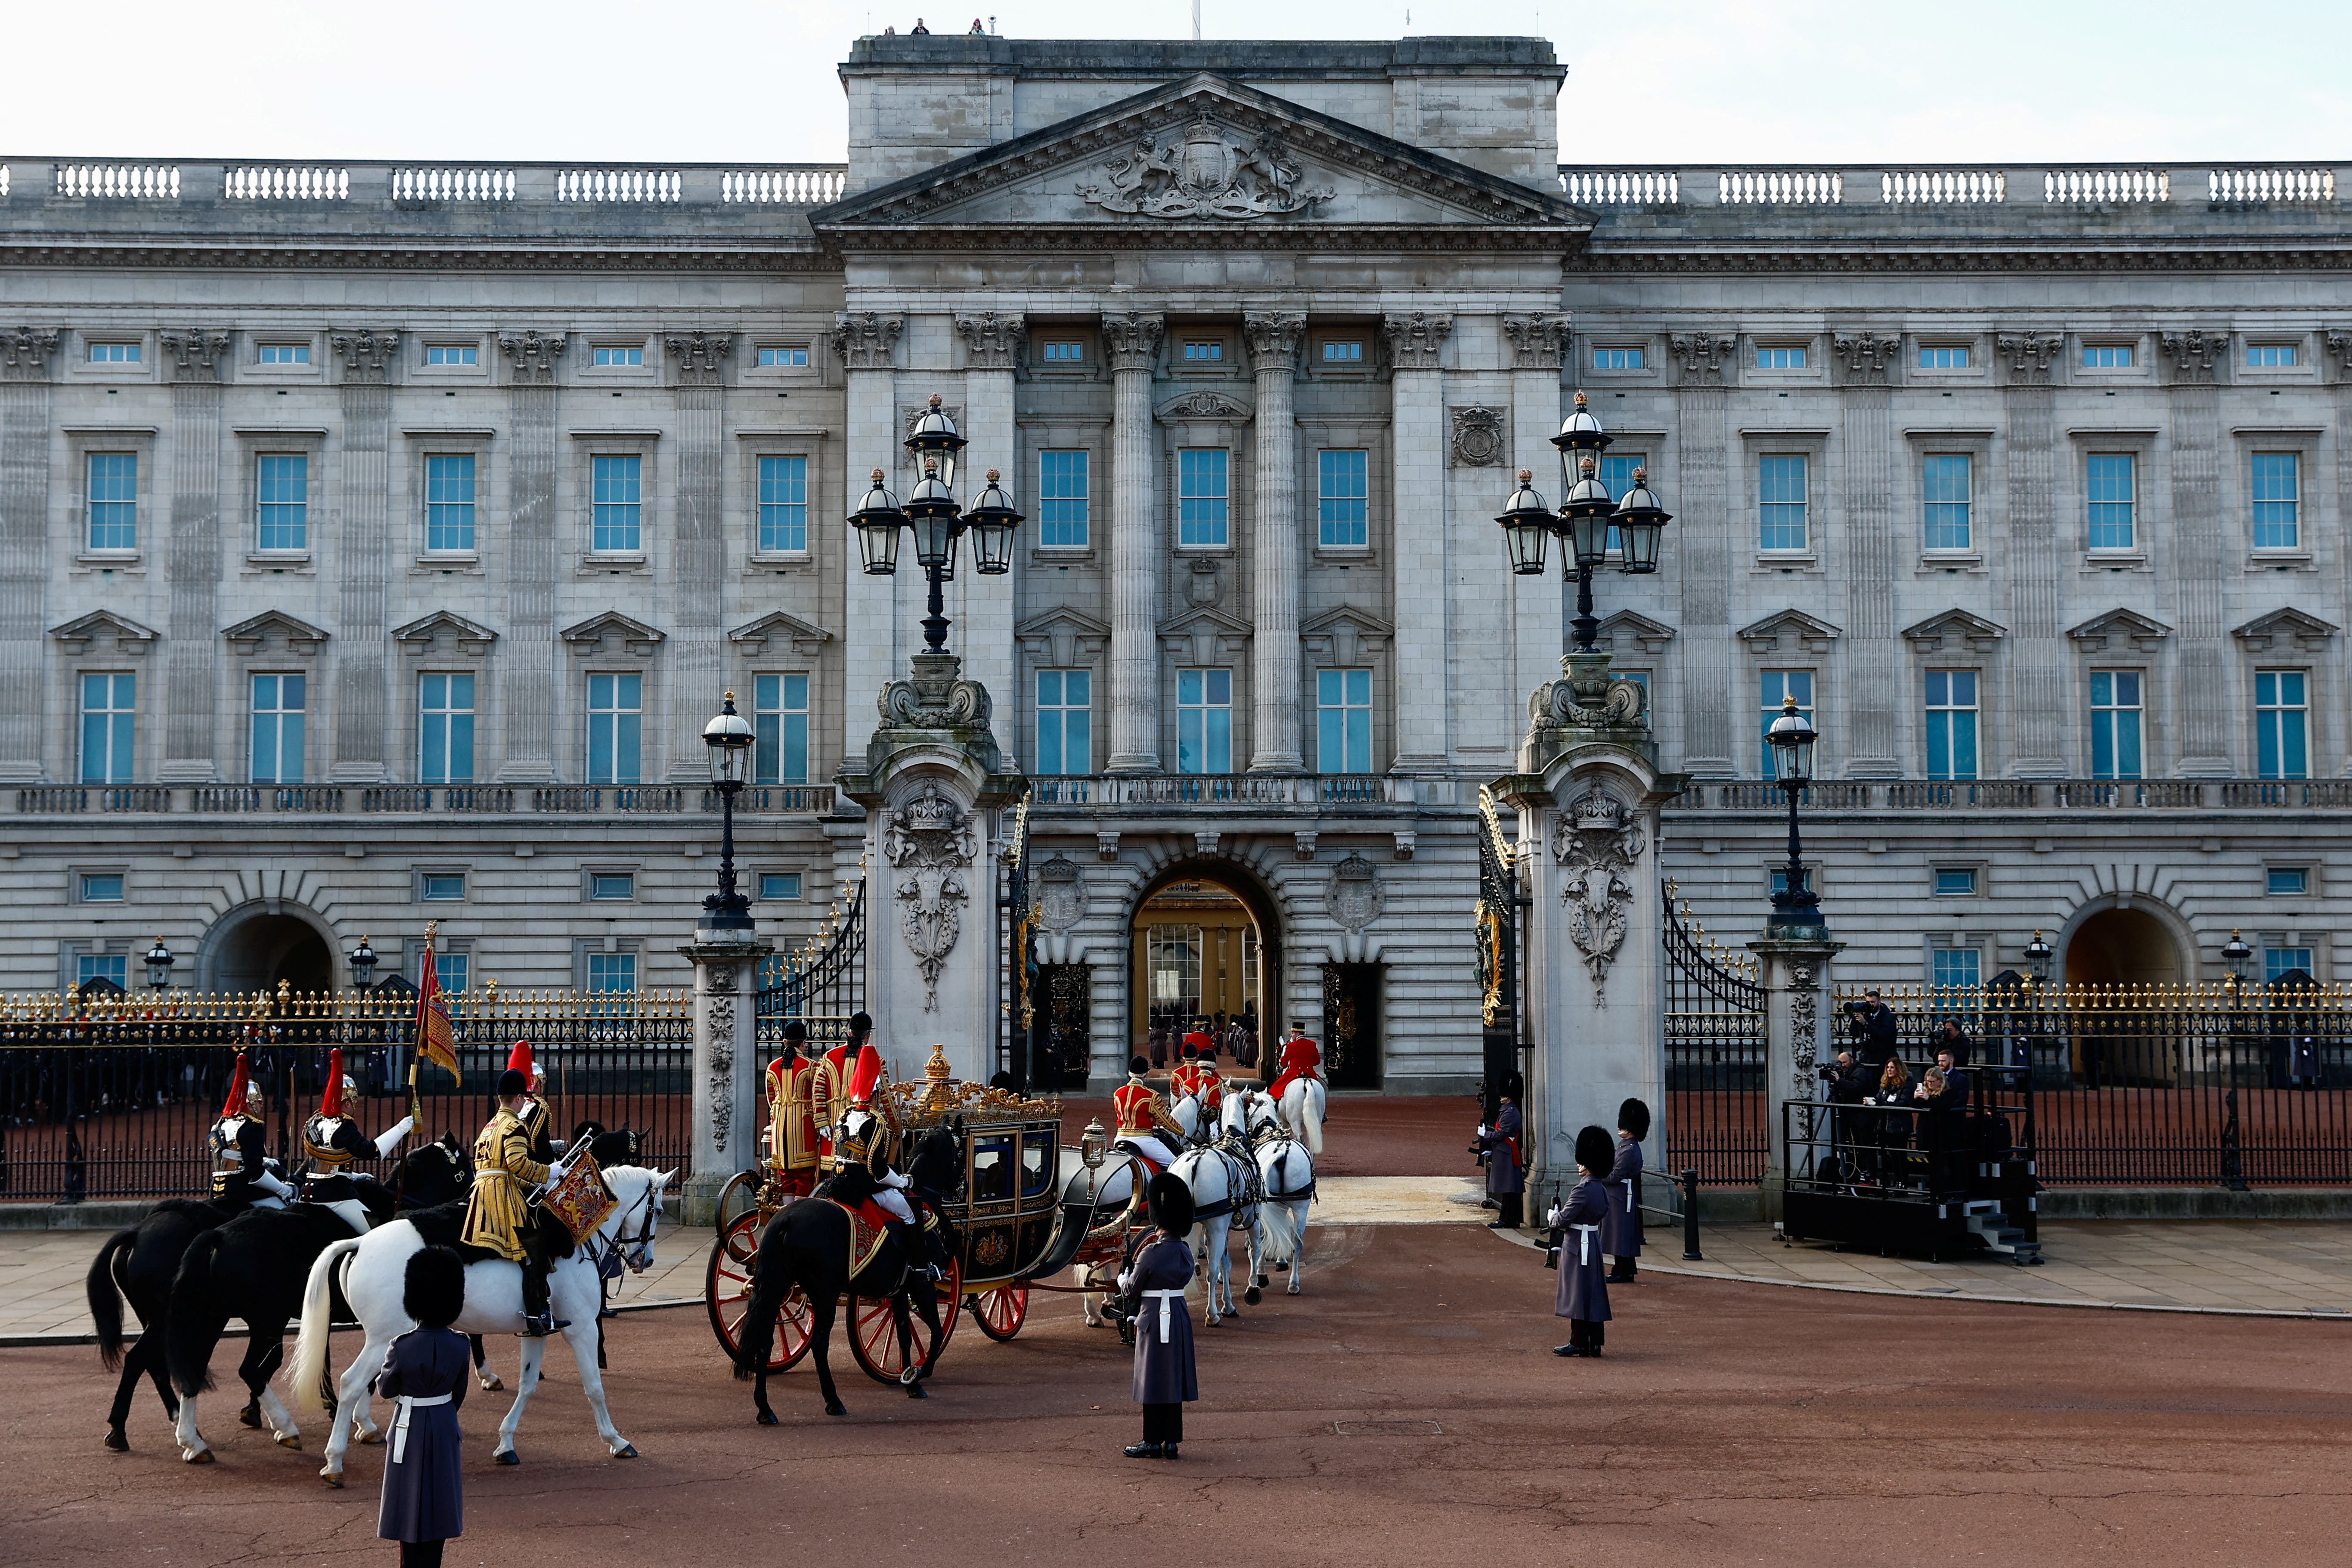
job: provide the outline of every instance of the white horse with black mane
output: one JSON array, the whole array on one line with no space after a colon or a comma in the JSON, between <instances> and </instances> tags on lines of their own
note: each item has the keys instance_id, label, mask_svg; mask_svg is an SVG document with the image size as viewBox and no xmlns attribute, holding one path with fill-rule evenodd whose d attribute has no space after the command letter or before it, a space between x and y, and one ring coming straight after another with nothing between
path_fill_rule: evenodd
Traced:
<instances>
[{"instance_id":1,"label":"white horse with black mane","mask_svg":"<svg viewBox=\"0 0 2352 1568\"><path fill-rule=\"evenodd\" d=\"M1286 1128L1270 1099L1263 1092L1238 1086L1229 1090L1223 1104L1223 1125L1227 1135L1249 1147L1258 1177L1259 1241L1276 1269L1288 1269L1287 1294L1299 1295L1305 1237L1309 1207L1316 1195L1314 1161L1310 1149ZM1251 1272L1257 1286L1266 1284L1255 1247Z\"/></svg>"},{"instance_id":2,"label":"white horse with black mane","mask_svg":"<svg viewBox=\"0 0 2352 1568\"><path fill-rule=\"evenodd\" d=\"M341 1379L322 1475L331 1486L342 1486L343 1463L355 1425L367 1443L380 1439L370 1414L370 1380L381 1369L393 1341L416 1326L403 1307L407 1260L430 1242L452 1240L464 1217L461 1204L420 1213L331 1245L319 1258L309 1274L290 1384L299 1409L320 1414L325 1408L331 1283L338 1283L364 1332L364 1345ZM636 1452L609 1416L598 1360L604 1279L625 1268L640 1274L652 1264L665 1188L675 1173L621 1164L602 1171L615 1205L587 1240L550 1269L550 1310L570 1323L563 1331L603 1441L615 1458L635 1458ZM470 1262L466 1268L464 1310L452 1328L462 1334L518 1334L524 1326L520 1264L496 1258ZM540 1378L546 1339L524 1338L519 1394L500 1426L493 1458L499 1464L517 1464L513 1437Z\"/></svg>"}]
</instances>

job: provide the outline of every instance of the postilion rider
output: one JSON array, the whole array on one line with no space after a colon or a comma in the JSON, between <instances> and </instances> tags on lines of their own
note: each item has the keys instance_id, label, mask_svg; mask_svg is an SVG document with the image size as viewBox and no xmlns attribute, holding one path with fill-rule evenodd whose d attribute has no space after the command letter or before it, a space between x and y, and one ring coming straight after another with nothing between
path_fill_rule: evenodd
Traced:
<instances>
[{"instance_id":1,"label":"postilion rider","mask_svg":"<svg viewBox=\"0 0 2352 1568\"><path fill-rule=\"evenodd\" d=\"M1267 1088L1267 1095L1278 1104L1284 1092L1292 1081L1302 1079L1322 1081L1320 1051L1315 1041L1307 1036L1302 1022L1294 1019L1290 1026L1292 1037L1282 1046L1279 1074Z\"/></svg>"},{"instance_id":2,"label":"postilion rider","mask_svg":"<svg viewBox=\"0 0 2352 1568\"><path fill-rule=\"evenodd\" d=\"M1117 1126L1115 1146L1124 1147L1144 1160L1154 1173L1165 1170L1176 1158L1173 1147L1159 1135L1163 1131L1181 1139L1181 1130L1167 1100L1145 1080L1150 1066L1145 1057L1130 1058L1129 1081L1113 1092Z\"/></svg>"},{"instance_id":3,"label":"postilion rider","mask_svg":"<svg viewBox=\"0 0 2352 1568\"><path fill-rule=\"evenodd\" d=\"M388 1160L415 1126L415 1116L408 1115L372 1141L360 1131L352 1111L358 1099L357 1083L344 1073L341 1048L330 1051L327 1081L319 1110L306 1121L302 1134L302 1149L310 1163L302 1177L306 1199L319 1184L345 1172L353 1160Z\"/></svg>"},{"instance_id":4,"label":"postilion rider","mask_svg":"<svg viewBox=\"0 0 2352 1568\"><path fill-rule=\"evenodd\" d=\"M573 1239L557 1220L533 1213L527 1200L531 1193L559 1179L565 1168L532 1159L530 1134L520 1114L529 1089L528 1074L511 1067L502 1073L496 1089L499 1106L478 1137L474 1151L476 1172L468 1196L462 1243L521 1265L526 1337L545 1337L569 1325L550 1314L548 1273L552 1262L569 1254Z\"/></svg>"},{"instance_id":5,"label":"postilion rider","mask_svg":"<svg viewBox=\"0 0 2352 1568\"><path fill-rule=\"evenodd\" d=\"M228 1094L220 1116L210 1131L207 1141L215 1163L211 1179L212 1201L223 1209L236 1210L256 1206L281 1207L295 1196L295 1189L284 1180L267 1153L266 1100L260 1085L251 1080L247 1052L237 1053Z\"/></svg>"},{"instance_id":6,"label":"postilion rider","mask_svg":"<svg viewBox=\"0 0 2352 1568\"><path fill-rule=\"evenodd\" d=\"M1222 1102L1222 1079L1215 1065L1215 1049L1213 1037L1198 1031L1186 1037L1181 1048L1181 1058L1169 1077L1169 1092L1171 1099L1193 1098L1200 1104L1203 1123L1214 1121ZM1196 1020L1203 1028L1208 1020Z\"/></svg>"}]
</instances>

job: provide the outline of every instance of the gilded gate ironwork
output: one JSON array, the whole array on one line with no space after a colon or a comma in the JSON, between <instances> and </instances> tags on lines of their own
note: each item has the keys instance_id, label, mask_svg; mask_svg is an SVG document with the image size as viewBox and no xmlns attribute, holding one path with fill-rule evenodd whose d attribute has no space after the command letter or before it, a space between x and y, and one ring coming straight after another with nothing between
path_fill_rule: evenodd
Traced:
<instances>
[{"instance_id":1,"label":"gilded gate ironwork","mask_svg":"<svg viewBox=\"0 0 2352 1568\"><path fill-rule=\"evenodd\" d=\"M1506 836L1491 793L1480 786L1479 875L1474 936L1484 1044L1483 1110L1491 1118L1504 1085L1520 1069L1521 1034L1519 909L1525 900L1519 889L1513 843Z\"/></svg>"},{"instance_id":2,"label":"gilded gate ironwork","mask_svg":"<svg viewBox=\"0 0 2352 1568\"><path fill-rule=\"evenodd\" d=\"M1768 989L1757 977L1754 959L1730 952L1705 933L1670 879L1664 883L1664 1044L1666 1092L1665 1153L1669 1170L1696 1169L1702 1185L1753 1185L1761 1179L1767 1161L1768 1134L1765 1085Z\"/></svg>"},{"instance_id":3,"label":"gilded gate ironwork","mask_svg":"<svg viewBox=\"0 0 2352 1568\"><path fill-rule=\"evenodd\" d=\"M845 1038L849 1016L864 1009L866 988L866 885L863 879L842 885L847 910L834 904L822 929L798 950L773 955L763 963L755 1007L757 1037L763 1048L779 1043L785 1022L797 1019L806 1026L812 1042L835 1043Z\"/></svg>"}]
</instances>

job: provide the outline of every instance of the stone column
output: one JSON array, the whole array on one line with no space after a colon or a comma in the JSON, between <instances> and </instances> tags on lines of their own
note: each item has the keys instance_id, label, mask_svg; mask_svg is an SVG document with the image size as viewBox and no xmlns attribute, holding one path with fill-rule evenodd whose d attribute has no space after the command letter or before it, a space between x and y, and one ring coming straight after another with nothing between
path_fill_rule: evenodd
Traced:
<instances>
[{"instance_id":1,"label":"stone column","mask_svg":"<svg viewBox=\"0 0 2352 1568\"><path fill-rule=\"evenodd\" d=\"M1294 391L1297 353L1305 333L1306 317L1297 313L1248 314L1243 322L1255 379L1254 515L1252 531L1253 615L1251 688L1253 701L1253 751L1248 771L1262 773L1303 772L1299 626L1303 588Z\"/></svg>"},{"instance_id":2,"label":"stone column","mask_svg":"<svg viewBox=\"0 0 2352 1568\"><path fill-rule=\"evenodd\" d=\"M2046 552L2014 547L2001 552L2000 568L2010 575L2011 710L2016 715L2010 773L2018 777L2065 777L2067 717L2072 711L2058 574ZM2011 542L2057 541L2062 532L2054 513L2056 428L2053 372L2064 341L2057 332L1997 333L1995 345L2007 372L2007 536Z\"/></svg>"},{"instance_id":3,"label":"stone column","mask_svg":"<svg viewBox=\"0 0 2352 1568\"><path fill-rule=\"evenodd\" d=\"M668 670L660 689L670 715L667 778L675 784L700 784L709 778L708 749L700 742L701 729L727 686L722 666L725 568L723 514L723 362L731 351L733 335L717 331L675 333L667 338L667 357L675 372L678 447L671 613L673 629L667 641ZM652 776L653 759L647 758L646 774Z\"/></svg>"},{"instance_id":4,"label":"stone column","mask_svg":"<svg viewBox=\"0 0 2352 1568\"><path fill-rule=\"evenodd\" d=\"M1675 553L1670 567L1683 610L1677 632L1680 674L1677 689L1684 767L1701 776L1729 776L1737 770L1735 702L1740 686L1735 673L1729 600L1736 562L1743 552L1752 558L1753 523L1733 515L1727 389L1736 375L1738 334L1727 330L1700 330L1670 338L1678 373L1677 471L1675 477L1688 525L1671 530L1668 542ZM1826 508L1820 508L1816 527L1826 521Z\"/></svg>"},{"instance_id":5,"label":"stone column","mask_svg":"<svg viewBox=\"0 0 2352 1568\"><path fill-rule=\"evenodd\" d=\"M390 776L389 672L397 665L387 633L389 564L394 543L390 513L390 377L400 350L398 331L332 331L329 340L342 363L341 456L334 473L341 501L331 543L339 567L335 634L335 745L331 774L335 783L381 783ZM313 555L326 554L325 518L312 519Z\"/></svg>"},{"instance_id":6,"label":"stone column","mask_svg":"<svg viewBox=\"0 0 2352 1568\"><path fill-rule=\"evenodd\" d=\"M562 704L556 683L556 576L561 552L557 496L559 457L557 362L567 348L568 333L527 331L499 333L499 347L509 365L509 427L506 470L509 521L503 548L494 557L492 570L504 575L508 622L499 658L504 752L498 773L500 782L536 784L556 781L555 724Z\"/></svg>"},{"instance_id":7,"label":"stone column","mask_svg":"<svg viewBox=\"0 0 2352 1568\"><path fill-rule=\"evenodd\" d=\"M1157 525L1151 383L1164 326L1163 317L1131 312L1103 317L1103 333L1114 384L1113 484L1110 561L1111 576L1110 747L1106 771L1112 773L1152 772L1160 768L1159 686L1156 626L1157 577L1162 542Z\"/></svg>"},{"instance_id":8,"label":"stone column","mask_svg":"<svg viewBox=\"0 0 2352 1568\"><path fill-rule=\"evenodd\" d=\"M713 1224L719 1193L736 1173L754 1168L759 1158L759 1100L761 1075L756 1028L756 994L759 963L772 952L772 944L750 931L703 931L678 950L694 964L691 1172L683 1192L682 1219L688 1225Z\"/></svg>"},{"instance_id":9,"label":"stone column","mask_svg":"<svg viewBox=\"0 0 2352 1568\"><path fill-rule=\"evenodd\" d=\"M1393 665L1395 728L1393 772L1442 772L1448 752L1447 662L1449 643L1448 543L1444 500L1444 377L1439 357L1454 320L1449 313L1414 312L1384 316L1383 331L1393 370L1391 384L1392 492L1399 525L1391 530L1396 636Z\"/></svg>"},{"instance_id":10,"label":"stone column","mask_svg":"<svg viewBox=\"0 0 2352 1568\"><path fill-rule=\"evenodd\" d=\"M44 734L45 597L49 553L47 546L50 474L51 412L50 373L61 342L59 331L26 328L0 332L0 780L35 784L43 777ZM66 741L64 776L72 777L72 742Z\"/></svg>"},{"instance_id":11,"label":"stone column","mask_svg":"<svg viewBox=\"0 0 2352 1568\"><path fill-rule=\"evenodd\" d=\"M984 1082L996 1071L1000 968L995 874L1001 809L1021 795L1024 781L1005 770L991 729L990 694L961 674L953 654L915 655L911 678L891 681L884 693L885 720L839 777L845 793L866 810L867 918L867 1006L894 1079L908 1079L940 1047L959 1080Z\"/></svg>"},{"instance_id":12,"label":"stone column","mask_svg":"<svg viewBox=\"0 0 2352 1568\"><path fill-rule=\"evenodd\" d=\"M1529 1215L1538 1217L1576 1181L1573 1149L1577 1130L1590 1123L1614 1130L1616 1110L1625 1097L1640 1098L1658 1112L1664 1102L1662 924L1663 897L1657 855L1661 805L1685 787L1683 775L1660 773L1641 688L1610 675L1607 654L1565 656L1562 677L1538 689L1530 705L1536 716L1519 750L1519 772L1496 782L1496 793L1519 812L1518 855L1530 897L1523 984L1534 1052L1534 1079L1528 1086ZM1644 1157L1658 1167L1655 1131Z\"/></svg>"},{"instance_id":13,"label":"stone column","mask_svg":"<svg viewBox=\"0 0 2352 1568\"><path fill-rule=\"evenodd\" d=\"M2221 525L2219 382L2218 366L2228 357L2229 332L2193 331L2161 335L2160 350L2170 369L2168 430L2172 527L2168 542L2177 626L2171 710L2179 715L2176 729L2179 773L2185 777L2231 775L2231 730L2243 704L2216 694L2243 693L2227 648L2227 589L2242 577L2245 536Z\"/></svg>"},{"instance_id":14,"label":"stone column","mask_svg":"<svg viewBox=\"0 0 2352 1568\"><path fill-rule=\"evenodd\" d=\"M1024 492L1036 476L1017 472L1018 442L1014 402L1014 370L1026 321L1021 314L989 310L955 316L954 325L964 344L965 395L961 431L970 442L962 453L956 483L957 498L968 506L978 496L991 469L998 470L1016 506L1033 517L1015 536L1013 570L1003 575L984 575L966 568L958 571L961 605L950 639L971 679L1013 701L1016 679L1013 622L1022 561L1036 538L1036 496Z\"/></svg>"},{"instance_id":15,"label":"stone column","mask_svg":"<svg viewBox=\"0 0 2352 1568\"><path fill-rule=\"evenodd\" d=\"M1825 932L1799 936L1776 935L1769 925L1766 938L1748 943L1759 957L1767 996L1767 1051L1765 1108L1767 1143L1766 1171L1761 1184L1762 1216L1767 1222L1781 1220L1787 1175L1781 1110L1783 1101L1811 1101L1822 1098L1818 1075L1822 1019L1832 994L1830 978L1831 962L1845 944L1828 940Z\"/></svg>"},{"instance_id":16,"label":"stone column","mask_svg":"<svg viewBox=\"0 0 2352 1568\"><path fill-rule=\"evenodd\" d=\"M1898 777L1906 769L1899 754L1903 695L1909 664L1896 634L1895 582L1898 558L1917 552L1893 509L1892 467L1896 445L1892 421L1890 381L1900 353L1900 335L1857 330L1834 336L1835 357L1844 391L1843 472L1849 650L1841 665L1847 677L1848 774L1856 777Z\"/></svg>"},{"instance_id":17,"label":"stone column","mask_svg":"<svg viewBox=\"0 0 2352 1568\"><path fill-rule=\"evenodd\" d=\"M835 329L831 342L845 369L846 492L852 505L866 492L872 469L880 468L894 494L904 500L902 433L898 430L894 365L905 318L869 310L845 312ZM844 725L842 753L845 763L860 755L871 727L871 700L901 667L897 600L901 589L900 577L866 574L854 540L845 552ZM901 572L919 575L909 549L903 551Z\"/></svg>"},{"instance_id":18,"label":"stone column","mask_svg":"<svg viewBox=\"0 0 2352 1568\"><path fill-rule=\"evenodd\" d=\"M169 573L164 672L164 755L156 775L159 782L205 784L219 778L215 739L222 734L217 659L220 627L217 606L221 565L221 379L230 362L231 335L226 331L198 330L163 332L160 339L172 384L171 495L170 531L163 553Z\"/></svg>"}]
</instances>

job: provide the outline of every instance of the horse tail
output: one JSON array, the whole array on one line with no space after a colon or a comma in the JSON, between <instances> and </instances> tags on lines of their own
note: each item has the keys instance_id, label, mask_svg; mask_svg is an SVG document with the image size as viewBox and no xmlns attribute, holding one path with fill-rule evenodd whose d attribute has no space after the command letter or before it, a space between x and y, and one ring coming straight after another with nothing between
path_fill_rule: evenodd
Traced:
<instances>
[{"instance_id":1,"label":"horse tail","mask_svg":"<svg viewBox=\"0 0 2352 1568\"><path fill-rule=\"evenodd\" d=\"M1299 1239L1295 1223L1294 1210L1290 1202L1269 1195L1268 1200L1260 1211L1265 1234L1265 1242L1273 1258L1286 1260L1296 1257Z\"/></svg>"},{"instance_id":2,"label":"horse tail","mask_svg":"<svg viewBox=\"0 0 2352 1568\"><path fill-rule=\"evenodd\" d=\"M1312 1084L1302 1080L1300 1087L1300 1104L1299 1120L1302 1142L1311 1155L1319 1155L1322 1152L1321 1110Z\"/></svg>"},{"instance_id":3,"label":"horse tail","mask_svg":"<svg viewBox=\"0 0 2352 1568\"><path fill-rule=\"evenodd\" d=\"M331 1243L313 1264L305 1282L295 1356L288 1379L299 1412L314 1415L324 1415L330 1392L328 1366L332 1278L342 1258L358 1250L362 1238L352 1236Z\"/></svg>"},{"instance_id":4,"label":"horse tail","mask_svg":"<svg viewBox=\"0 0 2352 1568\"><path fill-rule=\"evenodd\" d=\"M87 1274L86 1289L102 1363L108 1372L120 1371L123 1353L121 1295L114 1274L117 1258L135 1246L139 1233L135 1226L117 1232L103 1245Z\"/></svg>"},{"instance_id":5,"label":"horse tail","mask_svg":"<svg viewBox=\"0 0 2352 1568\"><path fill-rule=\"evenodd\" d=\"M751 1300L741 1324L741 1335L735 1360L733 1376L739 1381L751 1381L769 1361L777 1314L790 1288L789 1266L781 1256L770 1256L783 1246L782 1237L763 1234L755 1267Z\"/></svg>"},{"instance_id":6,"label":"horse tail","mask_svg":"<svg viewBox=\"0 0 2352 1568\"><path fill-rule=\"evenodd\" d=\"M193 1241L184 1258L170 1291L171 1309L165 1339L166 1359L173 1386L182 1396L192 1396L215 1387L209 1368L210 1358L218 1338L213 1304L213 1266L223 1241L220 1230L204 1232Z\"/></svg>"}]
</instances>

